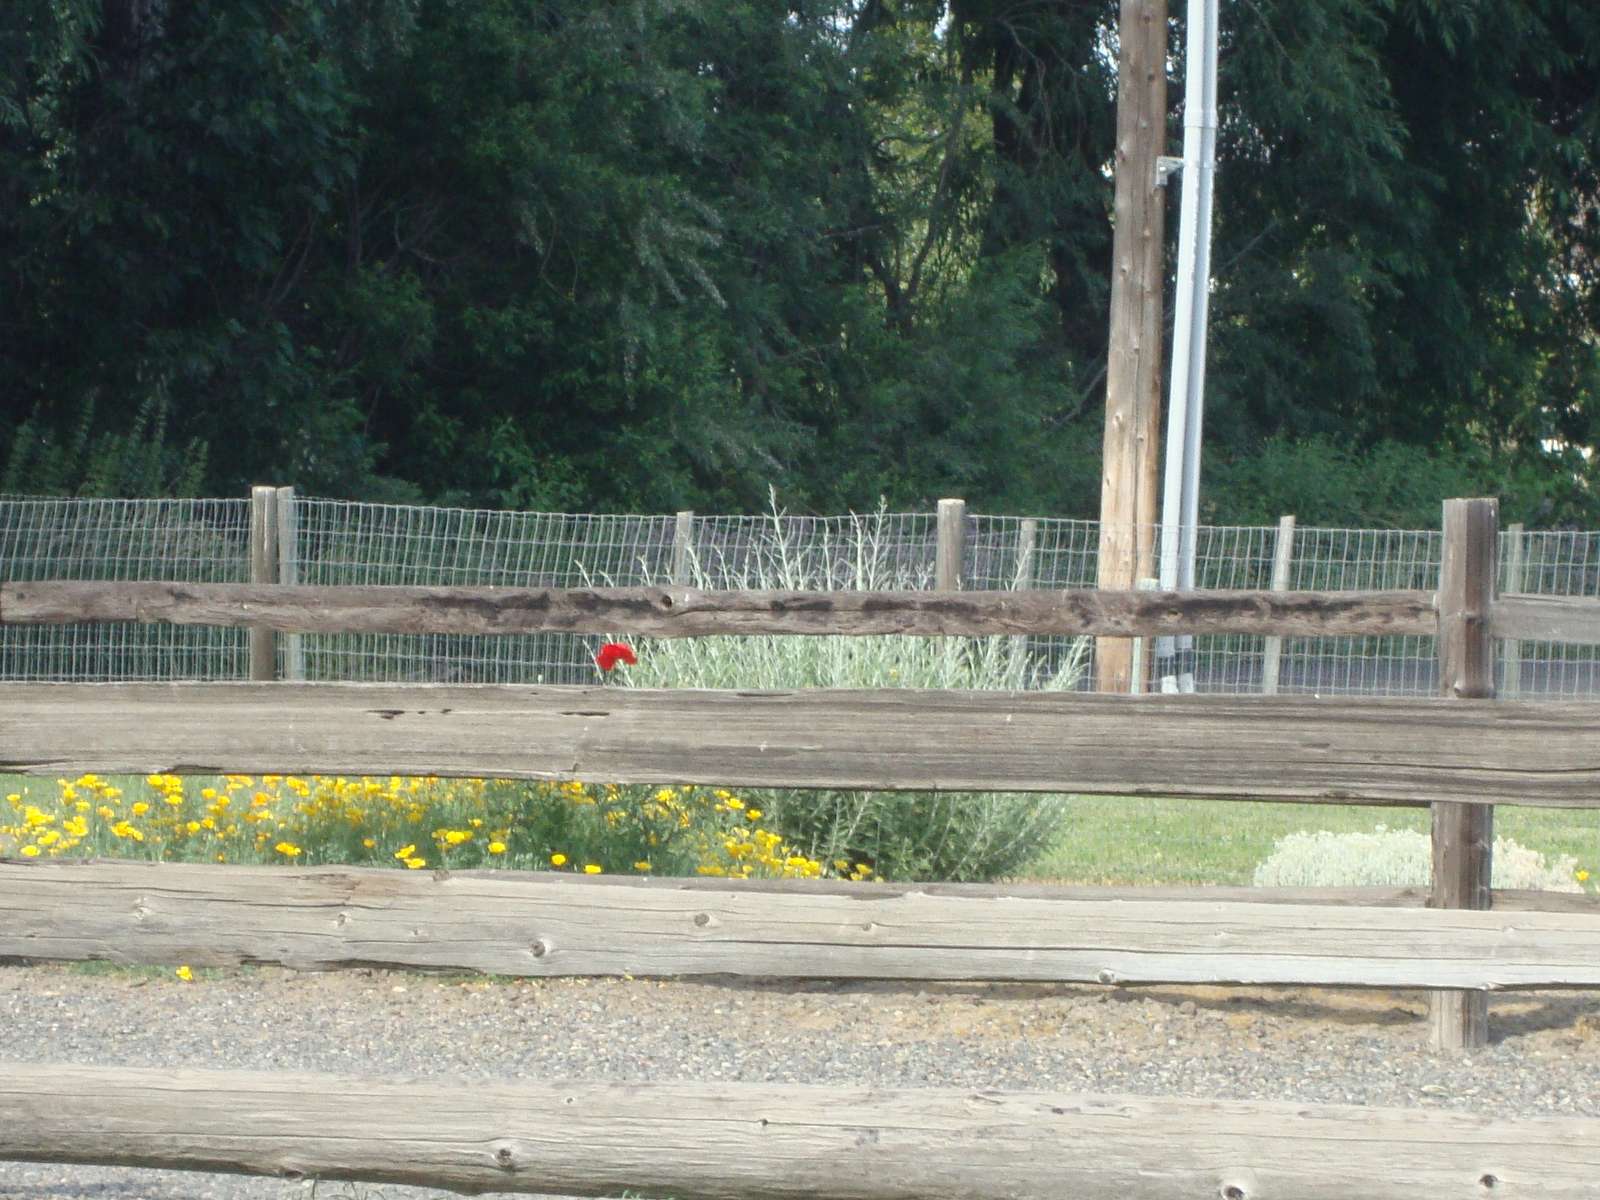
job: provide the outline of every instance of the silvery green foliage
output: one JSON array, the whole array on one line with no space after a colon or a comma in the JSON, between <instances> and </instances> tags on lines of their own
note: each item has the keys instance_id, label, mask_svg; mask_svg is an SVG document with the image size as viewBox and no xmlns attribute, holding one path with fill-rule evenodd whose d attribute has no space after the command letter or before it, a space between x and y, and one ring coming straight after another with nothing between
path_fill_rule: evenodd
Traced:
<instances>
[{"instance_id":1,"label":"silvery green foliage","mask_svg":"<svg viewBox=\"0 0 1600 1200\"><path fill-rule=\"evenodd\" d=\"M1431 878L1431 840L1427 834L1413 830L1391 830L1380 824L1371 832L1332 833L1325 831L1292 833L1278 840L1271 855L1256 868L1253 883L1262 887L1429 886ZM1570 892L1583 890L1574 878L1576 859L1563 855L1548 863L1543 854L1506 838L1497 838L1493 849L1492 887Z\"/></svg>"},{"instance_id":2,"label":"silvery green foliage","mask_svg":"<svg viewBox=\"0 0 1600 1200\"><path fill-rule=\"evenodd\" d=\"M1049 659L1027 640L1003 636L976 638L896 636L742 636L644 640L638 644L639 661L623 678L631 686L737 689L886 688L1065 691L1074 688L1084 668L1089 642L1080 638ZM813 791L791 789L750 795L790 840L823 862L868 860L881 877L932 880L987 880L1017 869L1053 839L1065 815L1066 797L981 793ZM885 537L885 513L852 517L841 536L796 536L774 501L766 534L754 544L740 547L737 559L691 563L694 586L754 590L909 590L928 587L927 573L908 567Z\"/></svg>"}]
</instances>

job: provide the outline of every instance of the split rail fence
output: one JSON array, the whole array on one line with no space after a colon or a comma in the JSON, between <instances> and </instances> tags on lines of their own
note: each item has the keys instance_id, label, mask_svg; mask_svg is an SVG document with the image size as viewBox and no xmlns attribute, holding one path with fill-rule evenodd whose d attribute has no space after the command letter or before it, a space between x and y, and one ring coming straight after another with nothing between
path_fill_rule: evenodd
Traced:
<instances>
[{"instance_id":1,"label":"split rail fence","mask_svg":"<svg viewBox=\"0 0 1600 1200\"><path fill-rule=\"evenodd\" d=\"M727 976L1101 983L1287 984L1431 989L1434 1044L1447 1051L1484 1043L1489 992L1520 988L1600 988L1600 903L1595 896L1491 892L1488 875L1495 804L1600 807L1600 704L1494 700L1495 639L1600 643L1600 602L1496 593L1496 504L1477 500L1446 502L1444 564L1439 592L702 592L689 587L488 589L50 581L0 584L0 624L154 621L249 627L269 649L275 631L572 632L669 638L732 633L1154 636L1215 631L1269 636L1437 633L1442 696L1428 698L855 691L748 693L570 686L253 683L20 683L0 693L0 772L399 773L757 786L1006 790L1432 806L1435 856L1432 891L1080 888L684 880L120 863L0 862L0 959L479 970L507 976ZM1143 1198L1580 1196L1600 1177L1600 1122L1260 1103L1020 1093L671 1084L452 1085L288 1074L12 1066L0 1083L0 1158L181 1168L420 1184L464 1190L729 1197L1039 1197L1092 1193Z\"/></svg>"}]
</instances>

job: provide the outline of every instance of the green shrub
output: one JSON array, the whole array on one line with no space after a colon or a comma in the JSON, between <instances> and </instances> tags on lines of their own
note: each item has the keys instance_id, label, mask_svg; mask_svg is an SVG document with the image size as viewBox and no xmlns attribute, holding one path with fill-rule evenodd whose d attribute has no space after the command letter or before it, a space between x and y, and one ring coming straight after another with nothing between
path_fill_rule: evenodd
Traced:
<instances>
[{"instance_id":1,"label":"green shrub","mask_svg":"<svg viewBox=\"0 0 1600 1200\"><path fill-rule=\"evenodd\" d=\"M1002 690L1071 690L1082 672L1088 642L1072 641L1053 661L1023 640L1003 636L979 638L894 636L754 636L648 640L639 646L639 663L625 672L628 686L739 689L886 688ZM777 829L803 851L847 875L864 862L883 878L938 880L989 880L1008 874L1035 856L1057 833L1065 814L1065 797L980 793L781 790L742 793L766 810ZM739 563L693 564L696 586L751 589L858 590L910 589L925 586L928 579L894 563L884 539L884 514L852 518L842 539L812 538L803 549L788 533L776 507L758 546L742 548Z\"/></svg>"}]
</instances>

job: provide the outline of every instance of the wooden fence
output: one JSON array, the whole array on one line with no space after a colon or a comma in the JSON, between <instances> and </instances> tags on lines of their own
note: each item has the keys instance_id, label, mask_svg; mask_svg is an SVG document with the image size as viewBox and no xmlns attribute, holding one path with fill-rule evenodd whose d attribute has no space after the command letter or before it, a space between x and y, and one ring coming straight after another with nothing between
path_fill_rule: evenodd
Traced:
<instances>
[{"instance_id":1,"label":"wooden fence","mask_svg":"<svg viewBox=\"0 0 1600 1200\"><path fill-rule=\"evenodd\" d=\"M599 879L538 875L49 862L0 862L0 959L464 968L504 975L746 976L1429 987L1435 1045L1452 1050L1486 1040L1486 994L1503 988L1600 987L1600 897L1490 892L1494 805L1600 806L1600 705L1493 700L1495 638L1600 642L1600 603L1496 595L1494 502L1449 501L1441 590L1431 593L712 593L683 588L547 590L52 582L0 585L0 623L161 620L251 626L271 649L272 631L573 632L672 637L725 633L1080 634L1127 637L1203 631L1297 635L1438 632L1444 696L1427 699L923 692L666 692L632 688L321 684L9 684L0 695L0 771L400 773L734 785L1048 791L1433 806L1435 879L1431 890L1123 889ZM1589 1195L1600 1166L1600 1121L1502 1122L1450 1114L1075 1096L676 1085L473 1086L470 1103L440 1086L325 1077L14 1067L0 1084L0 1157L424 1183L470 1190L609 1192L625 1187L686 1197L829 1195L886 1197L1055 1196L1092 1190L1131 1197Z\"/></svg>"}]
</instances>

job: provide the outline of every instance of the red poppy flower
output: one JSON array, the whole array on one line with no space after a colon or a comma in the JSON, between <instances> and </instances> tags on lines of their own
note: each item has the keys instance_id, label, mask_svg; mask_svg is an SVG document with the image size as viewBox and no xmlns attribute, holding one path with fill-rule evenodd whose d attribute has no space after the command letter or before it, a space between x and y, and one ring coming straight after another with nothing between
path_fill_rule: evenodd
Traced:
<instances>
[{"instance_id":1,"label":"red poppy flower","mask_svg":"<svg viewBox=\"0 0 1600 1200\"><path fill-rule=\"evenodd\" d=\"M625 644L612 642L603 644L595 656L596 665L604 672L611 672L619 662L629 665L637 665L637 659L633 650Z\"/></svg>"}]
</instances>

